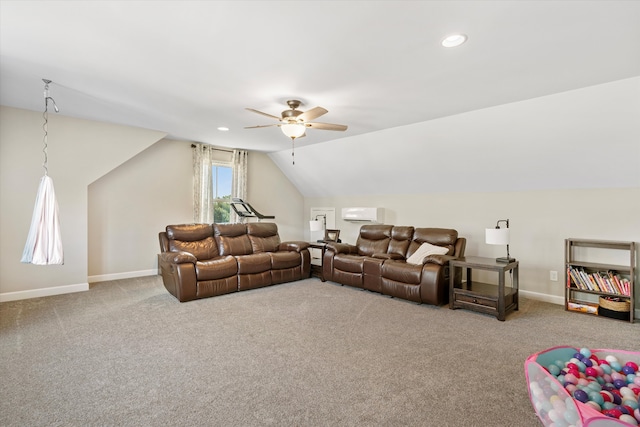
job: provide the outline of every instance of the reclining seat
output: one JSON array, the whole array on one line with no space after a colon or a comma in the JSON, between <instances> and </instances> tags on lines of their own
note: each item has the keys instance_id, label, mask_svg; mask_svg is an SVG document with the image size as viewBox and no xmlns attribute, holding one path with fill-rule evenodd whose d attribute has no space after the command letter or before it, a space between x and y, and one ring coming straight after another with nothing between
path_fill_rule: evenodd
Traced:
<instances>
[{"instance_id":1,"label":"reclining seat","mask_svg":"<svg viewBox=\"0 0 640 427\"><path fill-rule=\"evenodd\" d=\"M371 258L365 258L364 263L364 288L368 290L380 293L382 292L382 283L381 279L382 271L382 266L385 260L389 259L404 260L413 237L414 231L414 226L393 226L391 233L391 238L386 253L374 253Z\"/></svg>"},{"instance_id":2,"label":"reclining seat","mask_svg":"<svg viewBox=\"0 0 640 427\"><path fill-rule=\"evenodd\" d=\"M371 224L362 226L355 245L343 243L328 243L323 262L323 269L324 279L346 285L362 288L364 288L364 263L366 258L374 255L372 254L386 254L391 238L392 225Z\"/></svg>"},{"instance_id":3,"label":"reclining seat","mask_svg":"<svg viewBox=\"0 0 640 427\"><path fill-rule=\"evenodd\" d=\"M408 263L404 260L387 260L382 267L382 293L388 295L420 303L426 303L434 305L442 305L448 303L449 291L449 271L448 260L463 256L466 244L466 238L458 238L457 230L434 228L416 228L407 255L407 260L425 243L443 248L444 254L434 254L426 256L419 264Z\"/></svg>"},{"instance_id":4,"label":"reclining seat","mask_svg":"<svg viewBox=\"0 0 640 427\"><path fill-rule=\"evenodd\" d=\"M276 223L247 223L247 232L249 240L251 244L253 254L259 254L266 253L270 258L270 264L271 284L278 284L298 280L309 277L310 273L310 254L308 250L309 242L281 242Z\"/></svg>"},{"instance_id":5,"label":"reclining seat","mask_svg":"<svg viewBox=\"0 0 640 427\"><path fill-rule=\"evenodd\" d=\"M183 225L170 225L166 227L166 231L159 233L161 252L159 259L159 263L164 284L167 290L181 302L224 294L237 291L237 274L238 270L235 258L231 256L219 254L218 248L213 236L213 226L206 224L187 224Z\"/></svg>"},{"instance_id":6,"label":"reclining seat","mask_svg":"<svg viewBox=\"0 0 640 427\"><path fill-rule=\"evenodd\" d=\"M272 284L271 275L271 258L268 253L262 252L254 253L252 243L247 233L247 224L214 224L214 233L219 246L220 255L233 255L237 261L238 269L238 291L268 286Z\"/></svg>"}]
</instances>

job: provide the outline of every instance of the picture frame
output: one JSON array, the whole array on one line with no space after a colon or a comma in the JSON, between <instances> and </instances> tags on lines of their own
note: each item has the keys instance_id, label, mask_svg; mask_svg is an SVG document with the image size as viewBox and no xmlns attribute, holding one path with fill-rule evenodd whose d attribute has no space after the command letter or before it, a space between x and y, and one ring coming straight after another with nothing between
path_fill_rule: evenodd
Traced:
<instances>
[{"instance_id":1,"label":"picture frame","mask_svg":"<svg viewBox=\"0 0 640 427\"><path fill-rule=\"evenodd\" d=\"M340 230L334 229L325 229L325 234L324 241L331 242L339 242L339 238Z\"/></svg>"}]
</instances>

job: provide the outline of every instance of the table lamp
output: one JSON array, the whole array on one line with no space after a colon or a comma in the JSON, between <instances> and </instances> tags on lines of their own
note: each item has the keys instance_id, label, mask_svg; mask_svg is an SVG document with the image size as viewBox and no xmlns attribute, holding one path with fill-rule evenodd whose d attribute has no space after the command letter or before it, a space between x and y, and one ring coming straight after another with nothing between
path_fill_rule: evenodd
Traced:
<instances>
[{"instance_id":1,"label":"table lamp","mask_svg":"<svg viewBox=\"0 0 640 427\"><path fill-rule=\"evenodd\" d=\"M496 262L507 263L514 262L516 258L511 258L509 254L509 243L510 239L509 224L509 220L508 219L504 220L498 220L495 228L486 228L485 239L486 244L497 245L506 245L507 249L507 257L502 257L496 258ZM500 228L500 223L502 222L506 223L506 228Z\"/></svg>"}]
</instances>

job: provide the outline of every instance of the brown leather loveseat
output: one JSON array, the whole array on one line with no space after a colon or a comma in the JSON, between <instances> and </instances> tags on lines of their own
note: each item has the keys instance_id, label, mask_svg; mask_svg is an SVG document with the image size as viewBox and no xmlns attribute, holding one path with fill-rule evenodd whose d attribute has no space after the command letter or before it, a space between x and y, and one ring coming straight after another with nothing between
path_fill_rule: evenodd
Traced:
<instances>
[{"instance_id":1,"label":"brown leather loveseat","mask_svg":"<svg viewBox=\"0 0 640 427\"><path fill-rule=\"evenodd\" d=\"M373 225L362 225L356 244L328 243L323 260L323 279L420 303L439 305L448 304L449 290L449 260L464 256L466 239L458 236L457 231L452 229L432 228L415 228L411 226ZM461 271L458 271L456 279L458 283L461 278Z\"/></svg>"},{"instance_id":2,"label":"brown leather loveseat","mask_svg":"<svg viewBox=\"0 0 640 427\"><path fill-rule=\"evenodd\" d=\"M169 292L182 302L308 278L310 274L310 256L307 242L281 242L276 224L258 222L245 224L187 224L166 226L166 231L159 233L161 252L159 256L159 263L164 285Z\"/></svg>"}]
</instances>

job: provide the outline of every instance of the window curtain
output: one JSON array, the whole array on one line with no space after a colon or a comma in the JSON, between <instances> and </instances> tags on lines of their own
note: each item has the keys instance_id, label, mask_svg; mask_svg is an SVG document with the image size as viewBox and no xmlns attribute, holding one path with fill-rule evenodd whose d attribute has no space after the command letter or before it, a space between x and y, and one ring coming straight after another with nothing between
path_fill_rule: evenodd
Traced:
<instances>
[{"instance_id":1,"label":"window curtain","mask_svg":"<svg viewBox=\"0 0 640 427\"><path fill-rule=\"evenodd\" d=\"M214 213L212 199L213 199L212 180L213 147L205 144L192 144L193 169L194 219L194 223L202 223L209 224L213 223Z\"/></svg>"},{"instance_id":2,"label":"window curtain","mask_svg":"<svg viewBox=\"0 0 640 427\"><path fill-rule=\"evenodd\" d=\"M231 197L244 199L246 196L246 185L247 175L248 153L246 150L233 150L231 160L222 161L220 154L228 154L228 150L221 150L207 144L192 144L193 166L194 222L210 224L214 222L213 196L212 179L212 167L214 164L221 165L227 165L232 168L232 192ZM238 217L232 209L231 212L231 222L238 222Z\"/></svg>"},{"instance_id":3,"label":"window curtain","mask_svg":"<svg viewBox=\"0 0 640 427\"><path fill-rule=\"evenodd\" d=\"M233 175L232 186L232 197L235 198L246 199L247 187L246 183L247 179L248 151L244 150L234 150L232 160ZM232 222L239 222L239 218L233 209L231 212L231 218Z\"/></svg>"}]
</instances>

